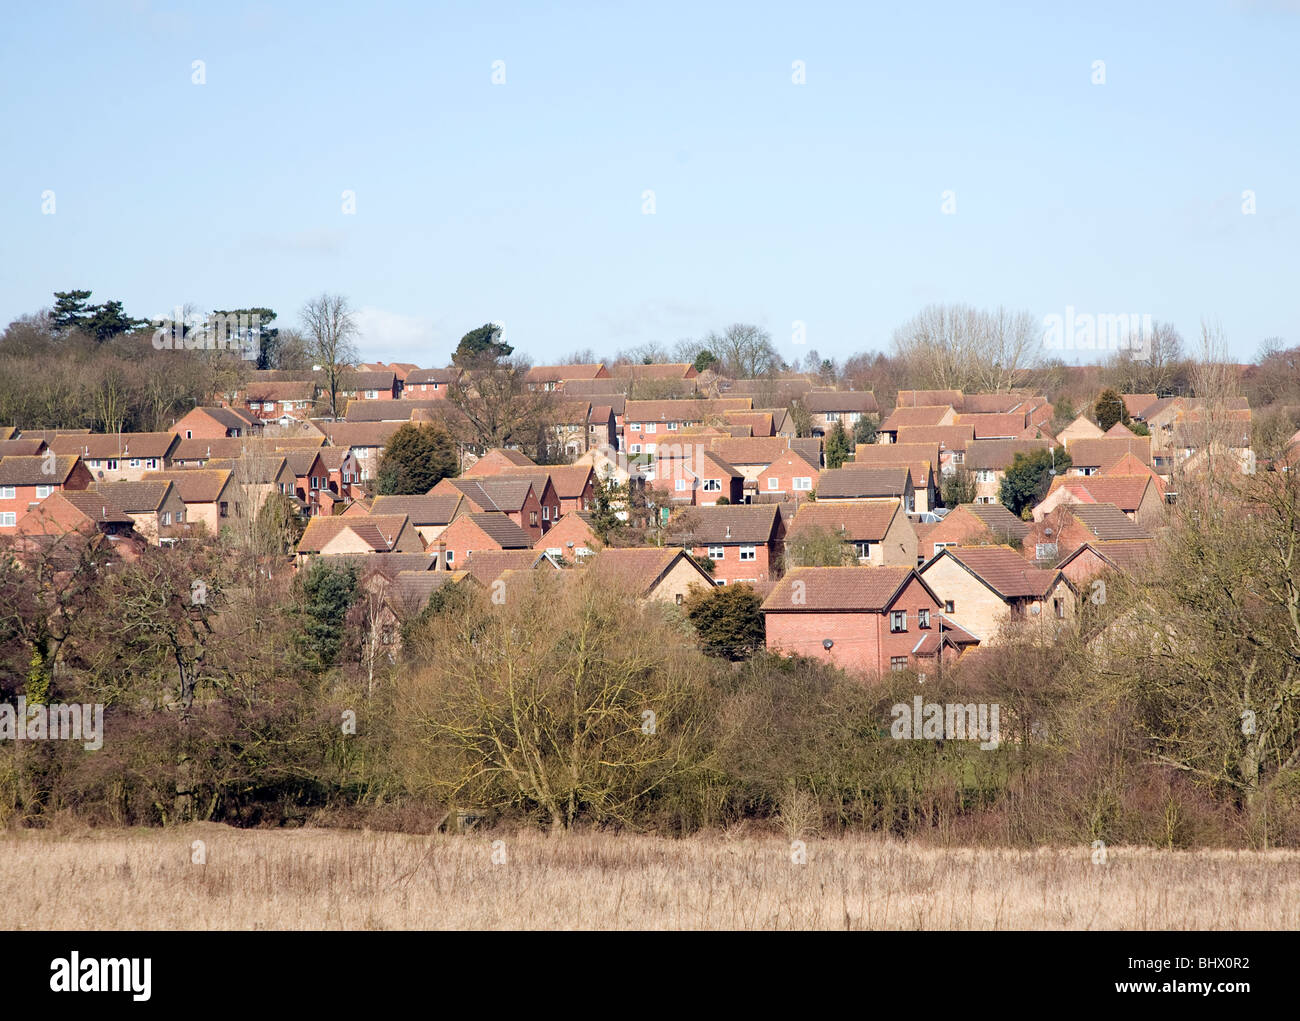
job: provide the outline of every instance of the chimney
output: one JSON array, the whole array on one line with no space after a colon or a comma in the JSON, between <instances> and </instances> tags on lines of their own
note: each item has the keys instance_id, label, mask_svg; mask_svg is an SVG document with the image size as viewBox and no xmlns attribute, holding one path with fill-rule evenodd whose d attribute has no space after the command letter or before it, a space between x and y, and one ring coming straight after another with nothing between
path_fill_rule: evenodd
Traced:
<instances>
[{"instance_id":1,"label":"chimney","mask_svg":"<svg viewBox=\"0 0 1300 1021\"><path fill-rule=\"evenodd\" d=\"M446 567L445 563L446 543L440 540L438 543L436 556L435 571L440 572L444 571Z\"/></svg>"}]
</instances>

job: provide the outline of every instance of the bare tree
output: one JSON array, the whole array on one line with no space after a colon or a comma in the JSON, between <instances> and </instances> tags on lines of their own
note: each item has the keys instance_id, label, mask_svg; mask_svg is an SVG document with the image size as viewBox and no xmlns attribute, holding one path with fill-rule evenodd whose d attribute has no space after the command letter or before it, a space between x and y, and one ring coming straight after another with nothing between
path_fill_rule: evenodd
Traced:
<instances>
[{"instance_id":1,"label":"bare tree","mask_svg":"<svg viewBox=\"0 0 1300 1021\"><path fill-rule=\"evenodd\" d=\"M991 313L963 305L929 305L896 331L894 337L895 352L905 364L915 383L938 389L957 389L976 392L1002 392L1024 384L1037 363L1042 340L1041 329L1028 311L1010 312L1000 307Z\"/></svg>"},{"instance_id":2,"label":"bare tree","mask_svg":"<svg viewBox=\"0 0 1300 1021\"><path fill-rule=\"evenodd\" d=\"M752 324L734 323L720 333L711 332L702 340L702 346L712 352L722 361L726 374L733 378L753 379L769 375L780 367L780 358L772 344L770 332Z\"/></svg>"},{"instance_id":3,"label":"bare tree","mask_svg":"<svg viewBox=\"0 0 1300 1021\"><path fill-rule=\"evenodd\" d=\"M307 336L308 350L325 374L329 397L331 417L338 418L337 398L340 377L357 358L354 342L358 329L348 299L342 296L323 293L303 306L301 316Z\"/></svg>"}]
</instances>

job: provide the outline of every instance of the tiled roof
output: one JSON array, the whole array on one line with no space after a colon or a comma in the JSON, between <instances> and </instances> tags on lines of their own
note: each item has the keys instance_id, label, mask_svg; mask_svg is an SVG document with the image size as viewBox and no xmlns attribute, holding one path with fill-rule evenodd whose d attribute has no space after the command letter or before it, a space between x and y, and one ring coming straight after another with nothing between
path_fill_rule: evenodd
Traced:
<instances>
[{"instance_id":1,"label":"tiled roof","mask_svg":"<svg viewBox=\"0 0 1300 1021\"><path fill-rule=\"evenodd\" d=\"M216 501L233 474L228 470L196 469L179 469L172 471L147 472L142 476L143 481L164 480L172 481L184 503L211 503Z\"/></svg>"},{"instance_id":2,"label":"tiled roof","mask_svg":"<svg viewBox=\"0 0 1300 1021\"><path fill-rule=\"evenodd\" d=\"M1057 579L1059 571L1031 567L1021 554L1007 546L946 547L939 556L951 556L979 578L1004 599L1038 597L1044 596Z\"/></svg>"},{"instance_id":3,"label":"tiled roof","mask_svg":"<svg viewBox=\"0 0 1300 1021\"><path fill-rule=\"evenodd\" d=\"M963 391L948 389L946 390L899 390L896 399L896 408L911 407L948 406L960 410L963 406Z\"/></svg>"},{"instance_id":4,"label":"tiled roof","mask_svg":"<svg viewBox=\"0 0 1300 1021\"><path fill-rule=\"evenodd\" d=\"M316 394L316 382L261 382L251 383L244 390L244 399L249 402L314 402Z\"/></svg>"},{"instance_id":5,"label":"tiled roof","mask_svg":"<svg viewBox=\"0 0 1300 1021\"><path fill-rule=\"evenodd\" d=\"M162 506L174 484L165 480L102 482L92 484L92 491L99 493L129 513L151 512L156 511Z\"/></svg>"},{"instance_id":6,"label":"tiled roof","mask_svg":"<svg viewBox=\"0 0 1300 1021\"><path fill-rule=\"evenodd\" d=\"M429 384L434 383L447 384L458 378L461 370L453 367L443 368L417 369L408 373L405 382L408 387L414 384Z\"/></svg>"},{"instance_id":7,"label":"tiled roof","mask_svg":"<svg viewBox=\"0 0 1300 1021\"><path fill-rule=\"evenodd\" d=\"M588 569L599 574L616 578L620 584L620 588L638 597L644 597L675 563L686 556L683 550L676 548L623 548L603 550L589 561ZM701 584L710 586L714 584L704 571L697 568Z\"/></svg>"},{"instance_id":8,"label":"tiled roof","mask_svg":"<svg viewBox=\"0 0 1300 1021\"><path fill-rule=\"evenodd\" d=\"M847 541L881 541L897 514L902 513L899 504L891 501L860 502L837 502L832 503L806 502L799 509L790 525L789 536L793 537L810 529L821 529L833 533L843 530Z\"/></svg>"},{"instance_id":9,"label":"tiled roof","mask_svg":"<svg viewBox=\"0 0 1300 1021\"><path fill-rule=\"evenodd\" d=\"M738 398L669 400L630 400L626 402L625 419L630 423L661 422L701 422L713 417L720 417L726 410L752 410L752 398L742 397Z\"/></svg>"},{"instance_id":10,"label":"tiled roof","mask_svg":"<svg viewBox=\"0 0 1300 1021\"><path fill-rule=\"evenodd\" d=\"M931 471L937 471L940 463L940 454L937 444L915 443L900 443L886 444L859 444L855 449L854 461L846 463L845 467L854 469L879 468L910 468L914 485L921 486L925 485Z\"/></svg>"},{"instance_id":11,"label":"tiled roof","mask_svg":"<svg viewBox=\"0 0 1300 1021\"><path fill-rule=\"evenodd\" d=\"M246 432L255 426L255 422L247 412L227 407L205 406L194 409L203 413L222 426L227 429L239 429Z\"/></svg>"},{"instance_id":12,"label":"tiled roof","mask_svg":"<svg viewBox=\"0 0 1300 1021\"><path fill-rule=\"evenodd\" d=\"M1132 417L1142 417L1148 408L1157 402L1159 396L1154 393L1147 394L1121 394L1127 413Z\"/></svg>"},{"instance_id":13,"label":"tiled roof","mask_svg":"<svg viewBox=\"0 0 1300 1021\"><path fill-rule=\"evenodd\" d=\"M0 485L12 486L43 485L63 485L79 460L75 455L56 455L52 458L47 453L35 456L13 455L0 458ZM54 471L46 471L47 466L52 467Z\"/></svg>"},{"instance_id":14,"label":"tiled roof","mask_svg":"<svg viewBox=\"0 0 1300 1021\"><path fill-rule=\"evenodd\" d=\"M589 363L585 364L576 364L545 366L532 366L525 377L528 382L546 382L598 378L599 373L604 369L603 363Z\"/></svg>"},{"instance_id":15,"label":"tiled roof","mask_svg":"<svg viewBox=\"0 0 1300 1021\"><path fill-rule=\"evenodd\" d=\"M971 504L959 505L981 520L996 537L1009 536L1022 540L1030 531L1029 525L1000 504Z\"/></svg>"},{"instance_id":16,"label":"tiled roof","mask_svg":"<svg viewBox=\"0 0 1300 1021\"><path fill-rule=\"evenodd\" d=\"M180 439L171 454L171 461L207 460L211 458L236 458L241 455L245 439L241 437L224 437L213 439Z\"/></svg>"},{"instance_id":17,"label":"tiled roof","mask_svg":"<svg viewBox=\"0 0 1300 1021\"><path fill-rule=\"evenodd\" d=\"M1065 475L1053 479L1048 495L1063 487L1078 499L1086 503L1111 503L1126 512L1136 512L1148 487L1154 483L1148 475L1136 476L1103 475L1081 476Z\"/></svg>"},{"instance_id":18,"label":"tiled roof","mask_svg":"<svg viewBox=\"0 0 1300 1021\"><path fill-rule=\"evenodd\" d=\"M1108 503L1073 504L1068 507L1070 513L1078 519L1101 540L1149 539L1151 534L1138 525L1116 506Z\"/></svg>"},{"instance_id":19,"label":"tiled roof","mask_svg":"<svg viewBox=\"0 0 1300 1021\"><path fill-rule=\"evenodd\" d=\"M344 418L349 423L397 422L402 423L409 421L415 409L442 409L446 404L446 399L414 399L386 400L370 400L353 398L348 400Z\"/></svg>"},{"instance_id":20,"label":"tiled roof","mask_svg":"<svg viewBox=\"0 0 1300 1021\"><path fill-rule=\"evenodd\" d=\"M46 446L45 440L34 438L0 440L0 457L9 456L34 456L40 454Z\"/></svg>"},{"instance_id":21,"label":"tiled roof","mask_svg":"<svg viewBox=\"0 0 1300 1021\"><path fill-rule=\"evenodd\" d=\"M649 364L623 363L614 366L611 370L612 375L622 377L632 377L638 379L686 379L697 375L693 365L689 363L663 363Z\"/></svg>"},{"instance_id":22,"label":"tiled roof","mask_svg":"<svg viewBox=\"0 0 1300 1021\"><path fill-rule=\"evenodd\" d=\"M963 414L957 417L956 424L973 426L976 440L1017 437L1027 426L1026 415L1022 413L990 414Z\"/></svg>"},{"instance_id":23,"label":"tiled roof","mask_svg":"<svg viewBox=\"0 0 1300 1021\"><path fill-rule=\"evenodd\" d=\"M953 425L951 426L902 426L897 431L897 443L901 445L919 443L935 446L942 445L946 450L966 451L969 444L974 438L974 427L970 425Z\"/></svg>"},{"instance_id":24,"label":"tiled roof","mask_svg":"<svg viewBox=\"0 0 1300 1021\"><path fill-rule=\"evenodd\" d=\"M1051 445L1048 440L1017 439L1013 440L974 440L967 445L964 464L969 471L984 470L1004 471L1011 466L1017 453L1027 454L1040 449L1050 449Z\"/></svg>"},{"instance_id":25,"label":"tiled roof","mask_svg":"<svg viewBox=\"0 0 1300 1021\"><path fill-rule=\"evenodd\" d=\"M298 546L298 552L303 553L317 552L344 530L355 525L364 524L376 529L383 542L383 548L387 548L396 541L407 521L406 514L396 514L376 515L372 514L368 516L324 516L312 517L309 521ZM363 539L374 534L367 529Z\"/></svg>"},{"instance_id":26,"label":"tiled roof","mask_svg":"<svg viewBox=\"0 0 1300 1021\"><path fill-rule=\"evenodd\" d=\"M389 514L405 514L414 526L431 526L449 524L463 499L459 494L424 494L403 496L378 496L374 499L370 513Z\"/></svg>"},{"instance_id":27,"label":"tiled roof","mask_svg":"<svg viewBox=\"0 0 1300 1021\"><path fill-rule=\"evenodd\" d=\"M832 611L855 612L880 612L887 608L915 571L909 567L801 567L788 572L777 584L761 605L764 612L821 612ZM799 589L794 588L796 582L802 583Z\"/></svg>"},{"instance_id":28,"label":"tiled roof","mask_svg":"<svg viewBox=\"0 0 1300 1021\"><path fill-rule=\"evenodd\" d=\"M393 370L365 371L350 370L343 373L338 382L340 389L349 391L382 390L391 390L395 383L396 376Z\"/></svg>"},{"instance_id":29,"label":"tiled roof","mask_svg":"<svg viewBox=\"0 0 1300 1021\"><path fill-rule=\"evenodd\" d=\"M822 414L829 412L847 413L852 412L878 414L879 408L873 391L835 391L815 390L807 393L800 399L800 403L809 413Z\"/></svg>"},{"instance_id":30,"label":"tiled roof","mask_svg":"<svg viewBox=\"0 0 1300 1021\"><path fill-rule=\"evenodd\" d=\"M843 498L900 497L906 492L906 484L910 473L908 468L857 468L825 469L820 474L816 488L818 499Z\"/></svg>"},{"instance_id":31,"label":"tiled roof","mask_svg":"<svg viewBox=\"0 0 1300 1021\"><path fill-rule=\"evenodd\" d=\"M897 407L881 424L880 429L884 431L894 431L905 426L932 426L939 425L952 409L948 405L936 406Z\"/></svg>"},{"instance_id":32,"label":"tiled roof","mask_svg":"<svg viewBox=\"0 0 1300 1021\"><path fill-rule=\"evenodd\" d=\"M533 486L530 479L503 474L476 478L457 478L445 479L437 485L444 492L456 490L485 511L517 512L521 511Z\"/></svg>"},{"instance_id":33,"label":"tiled roof","mask_svg":"<svg viewBox=\"0 0 1300 1021\"><path fill-rule=\"evenodd\" d=\"M383 447L403 423L397 422L321 422L316 424L333 446L364 447Z\"/></svg>"},{"instance_id":34,"label":"tiled roof","mask_svg":"<svg viewBox=\"0 0 1300 1021\"><path fill-rule=\"evenodd\" d=\"M534 543L529 534L505 514L497 511L472 512L467 517L503 549L530 549Z\"/></svg>"},{"instance_id":35,"label":"tiled roof","mask_svg":"<svg viewBox=\"0 0 1300 1021\"><path fill-rule=\"evenodd\" d=\"M72 506L88 518L98 522L129 525L134 523L130 515L104 494L88 491L59 490L54 493L39 505L37 509L44 506L51 501L63 501Z\"/></svg>"},{"instance_id":36,"label":"tiled roof","mask_svg":"<svg viewBox=\"0 0 1300 1021\"><path fill-rule=\"evenodd\" d=\"M818 469L822 468L822 441L820 437L792 438L789 442L790 449L796 452L813 467Z\"/></svg>"},{"instance_id":37,"label":"tiled roof","mask_svg":"<svg viewBox=\"0 0 1300 1021\"><path fill-rule=\"evenodd\" d=\"M1069 452L1074 466L1100 467L1104 471L1115 463L1127 452L1131 452L1141 460L1143 464L1149 467L1151 463L1151 442L1148 436L1113 437L1108 435L1098 438L1079 438L1070 443Z\"/></svg>"},{"instance_id":38,"label":"tiled roof","mask_svg":"<svg viewBox=\"0 0 1300 1021\"><path fill-rule=\"evenodd\" d=\"M460 565L484 585L488 585L506 571L512 570L545 569L556 569L554 562L543 552L531 549L518 549L492 550L478 550L471 553L464 564Z\"/></svg>"},{"instance_id":39,"label":"tiled roof","mask_svg":"<svg viewBox=\"0 0 1300 1021\"><path fill-rule=\"evenodd\" d=\"M154 458L159 459L164 458L177 438L172 432L145 432L141 433L101 434L77 434L57 436L48 441L50 449L59 454L69 454L91 459Z\"/></svg>"},{"instance_id":40,"label":"tiled roof","mask_svg":"<svg viewBox=\"0 0 1300 1021\"><path fill-rule=\"evenodd\" d=\"M752 437L732 438L716 438L709 441L710 449L731 465L754 464L769 464L789 448L788 440L783 437Z\"/></svg>"},{"instance_id":41,"label":"tiled roof","mask_svg":"<svg viewBox=\"0 0 1300 1021\"><path fill-rule=\"evenodd\" d=\"M774 536L781 514L773 505L726 505L684 508L668 525L668 532L676 542L688 542L692 545L765 544Z\"/></svg>"}]
</instances>

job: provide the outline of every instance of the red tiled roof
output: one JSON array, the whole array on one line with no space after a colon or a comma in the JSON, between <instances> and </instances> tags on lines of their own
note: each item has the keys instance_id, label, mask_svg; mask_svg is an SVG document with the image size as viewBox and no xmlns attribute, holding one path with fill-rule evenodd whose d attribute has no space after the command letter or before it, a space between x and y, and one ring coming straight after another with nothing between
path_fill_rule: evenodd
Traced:
<instances>
[{"instance_id":1,"label":"red tiled roof","mask_svg":"<svg viewBox=\"0 0 1300 1021\"><path fill-rule=\"evenodd\" d=\"M913 568L905 567L801 567L788 572L775 586L762 605L763 612L880 612L886 609L915 572ZM795 589L795 582L801 583L801 588Z\"/></svg>"}]
</instances>

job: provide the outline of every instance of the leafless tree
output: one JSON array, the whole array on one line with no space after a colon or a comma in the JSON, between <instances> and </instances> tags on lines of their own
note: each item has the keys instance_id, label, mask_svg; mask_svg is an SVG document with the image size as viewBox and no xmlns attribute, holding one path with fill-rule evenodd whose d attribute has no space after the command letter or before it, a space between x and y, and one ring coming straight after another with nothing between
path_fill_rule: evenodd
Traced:
<instances>
[{"instance_id":1,"label":"leafless tree","mask_svg":"<svg viewBox=\"0 0 1300 1021\"><path fill-rule=\"evenodd\" d=\"M938 389L958 389L975 392L1002 392L1023 384L1038 361L1042 340L1041 328L1028 311L1010 312L1001 307L991 312L962 305L929 305L894 333L894 351L905 364L915 383Z\"/></svg>"},{"instance_id":2,"label":"leafless tree","mask_svg":"<svg viewBox=\"0 0 1300 1021\"><path fill-rule=\"evenodd\" d=\"M308 349L324 373L329 396L330 416L336 418L338 413L337 400L340 378L357 357L354 341L359 331L348 300L345 296L323 293L303 306L301 315L307 337Z\"/></svg>"}]
</instances>

